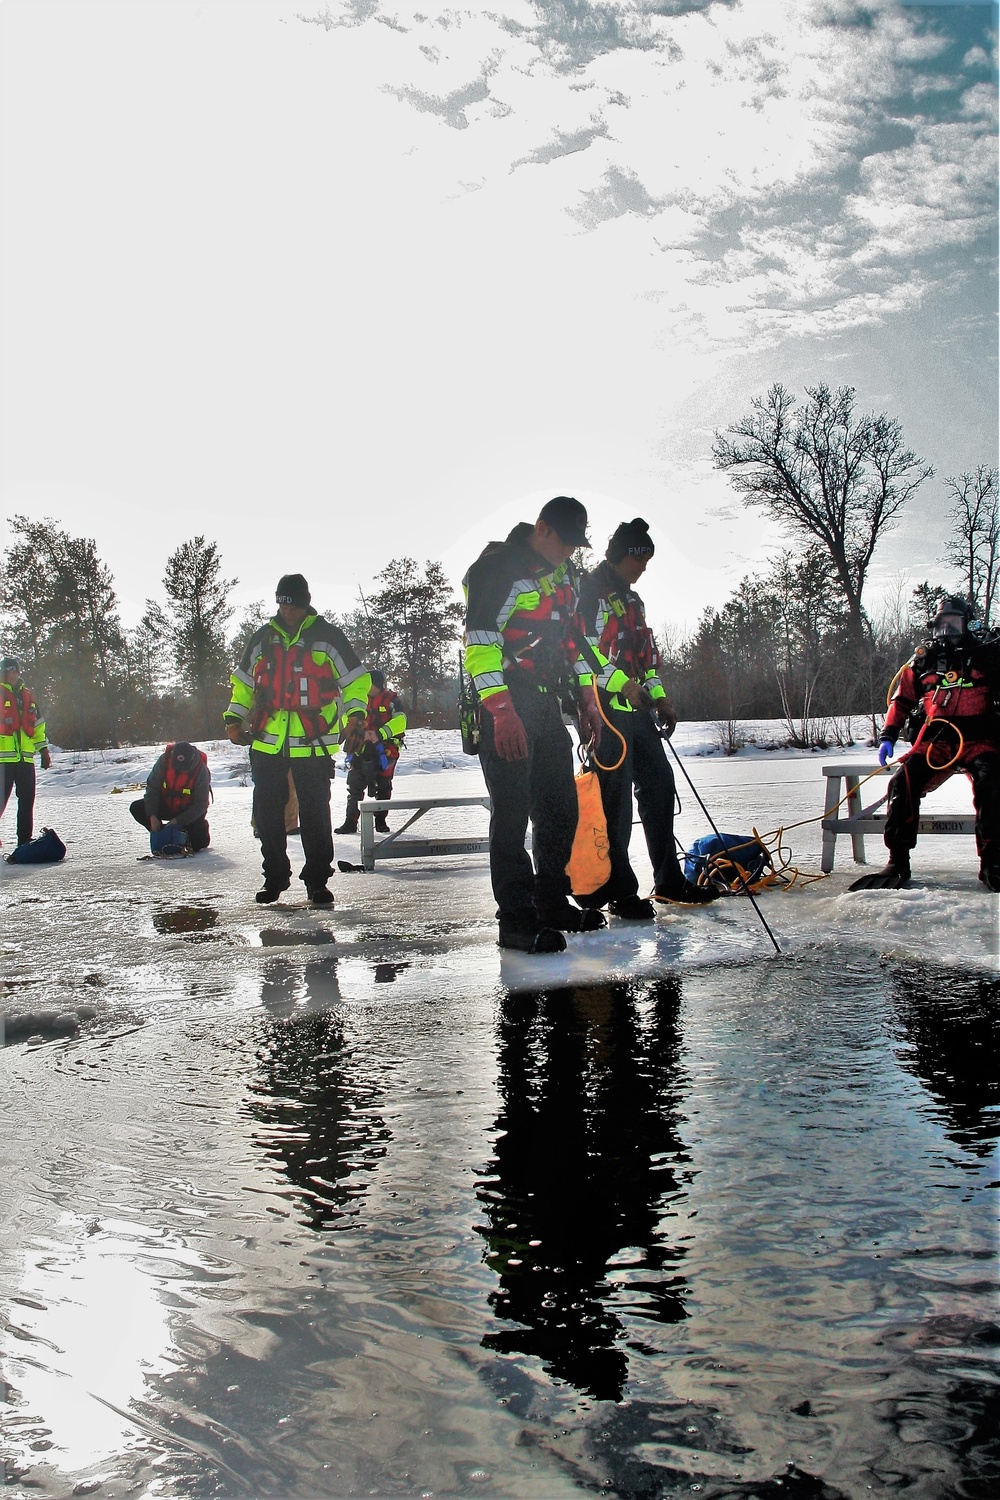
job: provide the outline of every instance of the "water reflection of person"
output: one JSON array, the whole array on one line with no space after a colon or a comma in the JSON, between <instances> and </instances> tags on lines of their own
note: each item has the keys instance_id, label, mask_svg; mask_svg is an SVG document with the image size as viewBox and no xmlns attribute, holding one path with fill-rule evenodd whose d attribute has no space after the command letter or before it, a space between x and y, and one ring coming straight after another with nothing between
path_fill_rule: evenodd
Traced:
<instances>
[{"instance_id":1,"label":"water reflection of person","mask_svg":"<svg viewBox=\"0 0 1000 1500\"><path fill-rule=\"evenodd\" d=\"M308 1227L321 1231L355 1226L359 1203L366 1191L367 1179L386 1153L390 1131L376 1109L385 1092L376 1061L366 1062L349 1042L341 1013L315 1004L336 985L334 965L321 961L298 965L289 959L271 963L262 985L264 1005L273 1012L260 1018L257 1042L258 1075L251 1081L247 1111L259 1127L254 1140L269 1162L294 1185ZM295 1004L304 1000L315 1008Z\"/></svg>"},{"instance_id":2,"label":"water reflection of person","mask_svg":"<svg viewBox=\"0 0 1000 1500\"><path fill-rule=\"evenodd\" d=\"M521 1353L539 1358L548 1372L601 1399L621 1399L628 1369L623 1316L672 1323L685 1318L682 1251L669 1243L664 1204L680 1192L674 1165L686 1159L677 1131L678 1105L685 1082L679 1064L679 985L671 978L638 985L613 984L510 995L503 1000L499 1024L499 1086L502 1097L494 1156L477 1192L488 1222L480 1227L500 1284L489 1300L497 1318L508 1325L484 1338L484 1347L506 1354ZM616 1264L629 1275L623 1285L608 1277L610 1260L629 1248Z\"/></svg>"},{"instance_id":3,"label":"water reflection of person","mask_svg":"<svg viewBox=\"0 0 1000 1500\"><path fill-rule=\"evenodd\" d=\"M978 1157L989 1157L1000 1139L1000 1064L1000 981L949 970L946 974L928 967L897 968L892 975L894 1004L910 1048L898 1052L899 1065L918 1078L942 1109L947 1137Z\"/></svg>"}]
</instances>

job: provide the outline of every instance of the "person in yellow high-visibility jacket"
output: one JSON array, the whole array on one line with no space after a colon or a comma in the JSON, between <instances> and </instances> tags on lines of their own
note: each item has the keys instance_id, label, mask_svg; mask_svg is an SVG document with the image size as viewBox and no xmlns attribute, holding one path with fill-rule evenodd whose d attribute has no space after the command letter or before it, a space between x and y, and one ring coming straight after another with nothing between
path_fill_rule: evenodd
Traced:
<instances>
[{"instance_id":1,"label":"person in yellow high-visibility jacket","mask_svg":"<svg viewBox=\"0 0 1000 1500\"><path fill-rule=\"evenodd\" d=\"M33 814L36 784L35 755L38 754L43 769L49 769L50 758L45 725L31 690L22 682L19 659L7 656L0 663L0 817L5 810L12 790L17 790L17 845L31 842L33 830Z\"/></svg>"},{"instance_id":2,"label":"person in yellow high-visibility jacket","mask_svg":"<svg viewBox=\"0 0 1000 1500\"><path fill-rule=\"evenodd\" d=\"M299 825L306 862L300 875L313 904L331 905L334 898L327 885L332 874L333 842L330 813L330 782L338 749L353 753L362 745L371 678L342 632L312 610L309 586L301 574L283 575L276 589L277 611L248 641L240 663L231 674L232 699L224 715L229 739L249 745L254 788L253 817L262 848L264 885L255 898L261 905L275 901L291 885L284 815L291 777L299 803Z\"/></svg>"}]
</instances>

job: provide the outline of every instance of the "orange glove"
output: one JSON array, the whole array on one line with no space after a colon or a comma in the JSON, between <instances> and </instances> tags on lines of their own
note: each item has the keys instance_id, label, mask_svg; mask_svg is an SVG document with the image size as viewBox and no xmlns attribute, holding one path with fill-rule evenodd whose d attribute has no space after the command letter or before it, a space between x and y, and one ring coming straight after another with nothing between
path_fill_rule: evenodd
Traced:
<instances>
[{"instance_id":1,"label":"orange glove","mask_svg":"<svg viewBox=\"0 0 1000 1500\"><path fill-rule=\"evenodd\" d=\"M251 743L243 722L236 720L227 720L225 723L225 729L227 737L231 743L239 745Z\"/></svg>"},{"instance_id":2,"label":"orange glove","mask_svg":"<svg viewBox=\"0 0 1000 1500\"><path fill-rule=\"evenodd\" d=\"M524 726L513 704L509 691L495 693L482 700L482 707L490 714L493 724L493 737L498 756L505 761L515 762L525 760L528 754L528 742Z\"/></svg>"}]
</instances>

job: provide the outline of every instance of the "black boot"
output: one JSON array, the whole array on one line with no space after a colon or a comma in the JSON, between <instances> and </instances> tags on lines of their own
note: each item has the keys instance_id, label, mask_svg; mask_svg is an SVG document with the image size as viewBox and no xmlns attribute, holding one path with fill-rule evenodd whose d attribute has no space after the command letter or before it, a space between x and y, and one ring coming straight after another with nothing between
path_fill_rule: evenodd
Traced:
<instances>
[{"instance_id":1,"label":"black boot","mask_svg":"<svg viewBox=\"0 0 1000 1500\"><path fill-rule=\"evenodd\" d=\"M1000 865L984 863L980 864L979 879L990 892L1000 892Z\"/></svg>"},{"instance_id":2,"label":"black boot","mask_svg":"<svg viewBox=\"0 0 1000 1500\"><path fill-rule=\"evenodd\" d=\"M358 831L360 814L359 805L354 798L349 796L346 810L345 821L333 831L338 835L352 834Z\"/></svg>"},{"instance_id":3,"label":"black boot","mask_svg":"<svg viewBox=\"0 0 1000 1500\"><path fill-rule=\"evenodd\" d=\"M668 904L698 905L707 904L719 898L724 893L712 885L698 885L684 878L680 885L665 891L655 891L652 900Z\"/></svg>"},{"instance_id":4,"label":"black boot","mask_svg":"<svg viewBox=\"0 0 1000 1500\"><path fill-rule=\"evenodd\" d=\"M375 816L374 825L375 832L386 834L390 832L386 813L380 813Z\"/></svg>"},{"instance_id":5,"label":"black boot","mask_svg":"<svg viewBox=\"0 0 1000 1500\"><path fill-rule=\"evenodd\" d=\"M498 944L501 948L518 950L531 954L544 954L562 952L566 947L566 942L561 932L549 927L527 926L514 925L501 921L499 927Z\"/></svg>"},{"instance_id":6,"label":"black boot","mask_svg":"<svg viewBox=\"0 0 1000 1500\"><path fill-rule=\"evenodd\" d=\"M566 932L584 933L599 930L607 926L607 920L602 911L595 909L581 909L566 902L564 907L538 912L538 922L545 928Z\"/></svg>"},{"instance_id":7,"label":"black boot","mask_svg":"<svg viewBox=\"0 0 1000 1500\"><path fill-rule=\"evenodd\" d=\"M266 884L263 888L256 893L255 900L258 904L270 904L277 901L286 887L278 887Z\"/></svg>"},{"instance_id":8,"label":"black boot","mask_svg":"<svg viewBox=\"0 0 1000 1500\"><path fill-rule=\"evenodd\" d=\"M860 877L847 888L851 891L878 889L897 889L906 885L912 877L908 849L889 849L889 861L881 871Z\"/></svg>"},{"instance_id":9,"label":"black boot","mask_svg":"<svg viewBox=\"0 0 1000 1500\"><path fill-rule=\"evenodd\" d=\"M634 894L627 897L610 901L608 908L610 914L621 919L635 921L648 921L655 920L655 909L653 903L649 900Z\"/></svg>"}]
</instances>

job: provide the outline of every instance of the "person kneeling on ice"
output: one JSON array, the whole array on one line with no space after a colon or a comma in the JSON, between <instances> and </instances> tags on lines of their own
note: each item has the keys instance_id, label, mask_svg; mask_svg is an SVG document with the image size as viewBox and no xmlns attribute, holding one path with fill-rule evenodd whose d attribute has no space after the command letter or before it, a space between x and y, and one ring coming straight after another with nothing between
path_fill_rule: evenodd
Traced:
<instances>
[{"instance_id":1,"label":"person kneeling on ice","mask_svg":"<svg viewBox=\"0 0 1000 1500\"><path fill-rule=\"evenodd\" d=\"M188 850L195 853L209 846L210 833L206 815L211 797L211 777L205 753L186 741L168 744L154 765L147 779L144 797L130 804L130 814L150 832L151 849L154 853L175 854Z\"/></svg>"},{"instance_id":2,"label":"person kneeling on ice","mask_svg":"<svg viewBox=\"0 0 1000 1500\"><path fill-rule=\"evenodd\" d=\"M287 853L285 813L291 776L299 802L299 828L306 862L300 874L313 905L331 905L335 899L328 887L334 854L330 810L330 782L338 749L355 754L363 743L370 679L345 635L312 609L309 585L301 574L283 575L276 588L276 615L249 638L240 663L231 674L232 699L224 714L227 735L233 743L249 743L253 788L253 818L261 844L264 884L254 899L261 904L274 903L290 885L291 868Z\"/></svg>"},{"instance_id":3,"label":"person kneeling on ice","mask_svg":"<svg viewBox=\"0 0 1000 1500\"><path fill-rule=\"evenodd\" d=\"M911 877L910 854L917 841L921 798L961 770L971 781L976 816L975 831L980 863L979 879L991 892L1000 890L1000 641L980 638L969 626L970 611L964 600L948 595L939 600L929 639L920 645L900 672L882 732L878 760L883 767L891 759L897 736L915 716L920 730L909 735L913 747L900 759L890 784L884 836L890 859L882 870L854 881L850 890L891 889L905 885Z\"/></svg>"}]
</instances>

